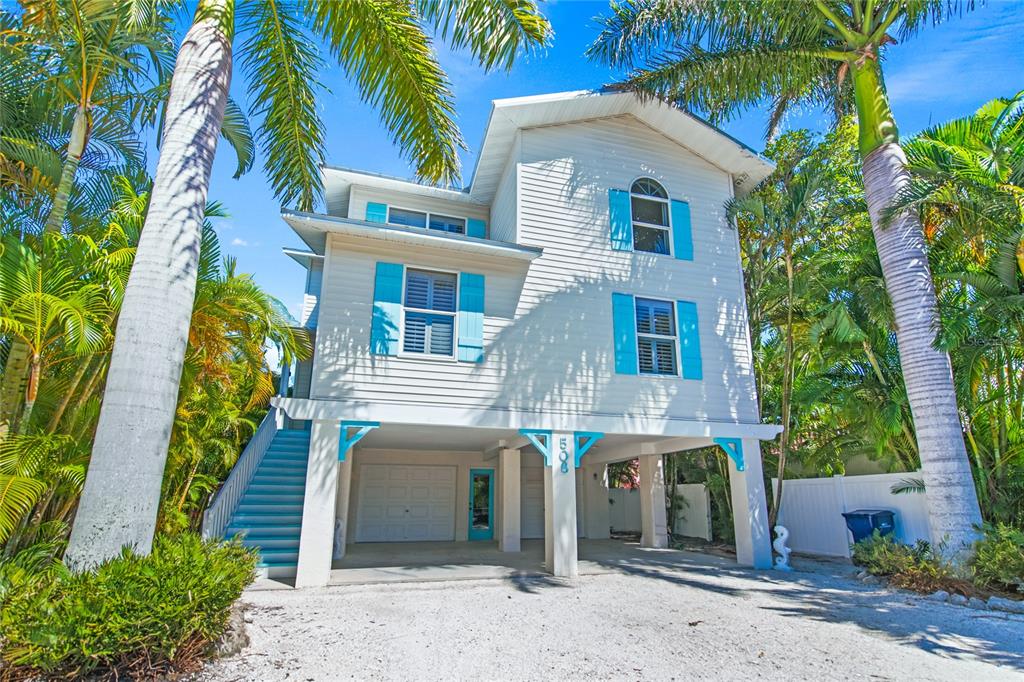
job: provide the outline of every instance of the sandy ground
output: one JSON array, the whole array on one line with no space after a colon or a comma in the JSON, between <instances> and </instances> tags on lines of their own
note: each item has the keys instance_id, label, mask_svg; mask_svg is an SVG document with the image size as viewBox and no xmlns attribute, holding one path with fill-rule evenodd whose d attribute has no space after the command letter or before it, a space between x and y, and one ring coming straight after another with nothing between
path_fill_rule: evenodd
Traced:
<instances>
[{"instance_id":1,"label":"sandy ground","mask_svg":"<svg viewBox=\"0 0 1024 682\"><path fill-rule=\"evenodd\" d=\"M856 582L848 565L804 562L791 574L745 571L722 559L687 554L687 562L626 567L617 572L583 577L571 583L537 577L337 587L298 591L255 591L245 594L250 645L238 656L212 665L200 677L207 680L478 679L633 679L768 679L979 680L1024 679L1024 616L977 610L937 602Z\"/></svg>"}]
</instances>

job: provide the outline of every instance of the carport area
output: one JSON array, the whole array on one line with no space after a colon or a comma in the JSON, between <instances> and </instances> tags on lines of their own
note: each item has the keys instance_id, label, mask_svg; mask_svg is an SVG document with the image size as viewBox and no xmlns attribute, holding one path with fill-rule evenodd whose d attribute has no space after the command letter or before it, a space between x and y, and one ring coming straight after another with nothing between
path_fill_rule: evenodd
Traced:
<instances>
[{"instance_id":1,"label":"carport area","mask_svg":"<svg viewBox=\"0 0 1024 682\"><path fill-rule=\"evenodd\" d=\"M610 534L607 465L616 462L637 459L641 524L640 547L660 550L668 546L663 454L720 445L730 460L730 483L738 564L769 568L771 559L759 440L775 435L775 426L702 422L638 421L623 427L628 433L601 432L602 421L578 423L583 429L514 428L507 426L450 426L382 420L326 419L326 411L340 408L330 401L280 399L290 418L312 421L295 580L295 587L314 587L350 580L365 582L364 573L342 578L344 571L376 571L375 575L451 575L453 566L470 566L474 572L502 576L538 572L569 579L622 559L617 549L598 551ZM389 414L355 414L359 417L395 417Z\"/></svg>"}]
</instances>

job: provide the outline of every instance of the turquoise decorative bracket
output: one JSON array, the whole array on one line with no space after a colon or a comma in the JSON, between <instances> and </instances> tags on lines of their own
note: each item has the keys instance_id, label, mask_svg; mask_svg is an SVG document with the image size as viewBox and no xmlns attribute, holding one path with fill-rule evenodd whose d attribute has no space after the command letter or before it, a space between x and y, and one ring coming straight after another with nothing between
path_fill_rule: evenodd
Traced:
<instances>
[{"instance_id":1,"label":"turquoise decorative bracket","mask_svg":"<svg viewBox=\"0 0 1024 682\"><path fill-rule=\"evenodd\" d=\"M544 457L545 466L550 466L551 462L551 442L552 432L549 430L527 429L520 429L519 433L530 441ZM545 439L542 444L541 438Z\"/></svg>"},{"instance_id":2,"label":"turquoise decorative bracket","mask_svg":"<svg viewBox=\"0 0 1024 682\"><path fill-rule=\"evenodd\" d=\"M345 461L346 457L347 451L372 430L380 426L380 422L360 421L342 421L340 425L339 452L338 457L339 461ZM348 429L356 429L356 431L350 435Z\"/></svg>"},{"instance_id":3,"label":"turquoise decorative bracket","mask_svg":"<svg viewBox=\"0 0 1024 682\"><path fill-rule=\"evenodd\" d=\"M734 461L738 471L744 471L745 467L743 453L742 440L738 438L714 438L714 442L723 448L726 453Z\"/></svg>"},{"instance_id":4,"label":"turquoise decorative bracket","mask_svg":"<svg viewBox=\"0 0 1024 682\"><path fill-rule=\"evenodd\" d=\"M581 458L596 442L604 437L604 433L598 432L590 432L578 431L574 432L575 446L575 467L579 469ZM583 439L587 439L584 444Z\"/></svg>"}]
</instances>

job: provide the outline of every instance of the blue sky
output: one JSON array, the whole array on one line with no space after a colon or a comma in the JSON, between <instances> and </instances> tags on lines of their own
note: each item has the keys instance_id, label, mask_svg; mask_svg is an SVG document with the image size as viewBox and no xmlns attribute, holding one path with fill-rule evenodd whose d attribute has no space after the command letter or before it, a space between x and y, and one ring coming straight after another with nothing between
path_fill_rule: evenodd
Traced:
<instances>
[{"instance_id":1,"label":"blue sky","mask_svg":"<svg viewBox=\"0 0 1024 682\"><path fill-rule=\"evenodd\" d=\"M1024 2L996 0L958 21L927 30L906 45L890 46L886 56L887 85L902 136L909 135L931 124L968 114L993 97L1010 95L1024 87L1024 50L1020 49L1024 26ZM465 183L469 180L492 99L598 87L615 80L616 74L583 58L583 52L598 32L593 17L603 12L608 3L561 0L544 4L556 35L547 51L521 59L510 73L485 73L464 54L453 53L439 45L439 57L450 76L457 103L458 121L469 149L462 155ZM279 205L271 193L257 161L255 169L239 180L231 179L236 164L229 146L221 143L210 188L210 198L223 202L232 217L216 222L225 253L237 256L241 272L252 272L258 282L297 315L302 299L304 270L280 252L283 246L303 246L279 216ZM327 163L411 178L413 170L404 162L370 108L362 104L339 70L325 72L323 82L331 91L322 95L320 106L327 125ZM754 110L722 127L729 133L755 149L763 149L764 112ZM806 111L794 116L786 127L822 128L828 122L822 112ZM241 77L237 73L233 96L244 102Z\"/></svg>"}]
</instances>

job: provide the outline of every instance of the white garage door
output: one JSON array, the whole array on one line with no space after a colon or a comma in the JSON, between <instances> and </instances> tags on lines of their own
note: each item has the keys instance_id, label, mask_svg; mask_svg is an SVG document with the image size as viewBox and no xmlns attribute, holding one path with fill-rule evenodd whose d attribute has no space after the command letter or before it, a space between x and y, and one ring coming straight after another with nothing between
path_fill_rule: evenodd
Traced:
<instances>
[{"instance_id":1,"label":"white garage door","mask_svg":"<svg viewBox=\"0 0 1024 682\"><path fill-rule=\"evenodd\" d=\"M521 470L522 491L521 500L521 537L526 538L544 538L544 489L543 470L542 466L523 466ZM541 456L537 455L538 461Z\"/></svg>"},{"instance_id":2,"label":"white garage door","mask_svg":"<svg viewBox=\"0 0 1024 682\"><path fill-rule=\"evenodd\" d=\"M359 476L356 542L439 541L454 541L456 491L456 467L445 466L361 465Z\"/></svg>"}]
</instances>

